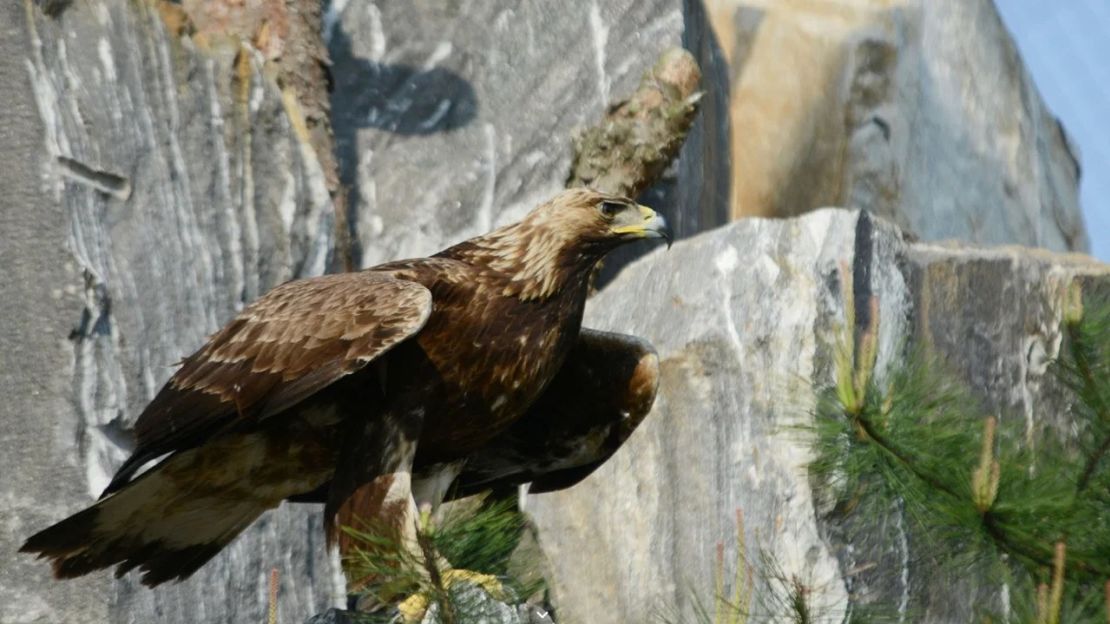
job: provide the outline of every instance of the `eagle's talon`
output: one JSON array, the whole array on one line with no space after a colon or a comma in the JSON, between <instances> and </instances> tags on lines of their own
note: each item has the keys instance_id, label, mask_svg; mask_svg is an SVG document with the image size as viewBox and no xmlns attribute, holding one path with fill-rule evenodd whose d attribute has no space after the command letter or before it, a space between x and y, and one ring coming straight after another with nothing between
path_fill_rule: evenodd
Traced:
<instances>
[{"instance_id":1,"label":"eagle's talon","mask_svg":"<svg viewBox=\"0 0 1110 624\"><path fill-rule=\"evenodd\" d=\"M469 584L480 588L493 599L502 602L509 600L509 593L501 582L493 575L462 569L448 569L442 576L443 588L449 595L451 589L458 584ZM429 590L425 589L409 596L396 606L403 622L407 624L417 624L423 620L432 603Z\"/></svg>"},{"instance_id":2,"label":"eagle's talon","mask_svg":"<svg viewBox=\"0 0 1110 624\"><path fill-rule=\"evenodd\" d=\"M467 582L481 588L495 600L504 601L508 599L508 592L502 583L493 575L462 569L450 569L444 575L444 584L446 589L450 589L455 583Z\"/></svg>"},{"instance_id":3,"label":"eagle's talon","mask_svg":"<svg viewBox=\"0 0 1110 624\"><path fill-rule=\"evenodd\" d=\"M419 592L409 596L397 606L398 612L400 613L402 620L405 624L415 624L422 621L426 612L430 605L430 601L426 592Z\"/></svg>"}]
</instances>

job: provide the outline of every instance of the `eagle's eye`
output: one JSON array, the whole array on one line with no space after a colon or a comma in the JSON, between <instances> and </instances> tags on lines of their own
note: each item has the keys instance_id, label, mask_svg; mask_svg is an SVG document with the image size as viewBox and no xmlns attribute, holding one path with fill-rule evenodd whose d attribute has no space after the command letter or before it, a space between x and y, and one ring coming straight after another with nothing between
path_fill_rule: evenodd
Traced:
<instances>
[{"instance_id":1,"label":"eagle's eye","mask_svg":"<svg viewBox=\"0 0 1110 624\"><path fill-rule=\"evenodd\" d=\"M598 208L605 217L610 219L616 216L620 212L626 208L625 204L611 201L604 201L599 204Z\"/></svg>"}]
</instances>

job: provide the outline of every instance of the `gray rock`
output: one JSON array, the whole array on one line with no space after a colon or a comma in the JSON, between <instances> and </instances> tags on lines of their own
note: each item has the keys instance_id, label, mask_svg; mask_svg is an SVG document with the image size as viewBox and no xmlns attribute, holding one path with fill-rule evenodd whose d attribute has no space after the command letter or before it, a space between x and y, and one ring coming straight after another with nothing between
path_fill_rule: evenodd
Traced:
<instances>
[{"instance_id":1,"label":"gray rock","mask_svg":"<svg viewBox=\"0 0 1110 624\"><path fill-rule=\"evenodd\" d=\"M456 615L459 621L470 624L553 624L552 615L538 606L526 603L513 605L495 600L488 593L473 585L467 585L458 589L452 588L451 594L456 602L465 606ZM397 624L401 622L401 617L397 609L390 609L383 613L367 614L333 608L307 619L304 624ZM441 621L439 615L439 605L433 603L425 614L421 624L437 624Z\"/></svg>"},{"instance_id":2,"label":"gray rock","mask_svg":"<svg viewBox=\"0 0 1110 624\"><path fill-rule=\"evenodd\" d=\"M725 154L727 135L720 126L725 108L721 62L698 3L670 0L554 3L537 0L509 3L492 0L472 0L460 3L431 5L403 2L333 2L325 30L336 79L333 114L343 182L352 190L352 222L362 267L397 258L425 255L514 219L564 186L571 160L570 141L574 129L600 122L609 103L632 94L641 76L665 49L682 44L693 50L704 73L701 117L696 121L670 184L656 190L666 196L662 204L681 236L721 224L727 219L727 161L716 156Z\"/></svg>"},{"instance_id":3,"label":"gray rock","mask_svg":"<svg viewBox=\"0 0 1110 624\"><path fill-rule=\"evenodd\" d=\"M332 218L323 177L311 149L298 139L276 90L248 49L249 75L236 73L239 41L181 36L164 22L156 3L98 0L73 4L47 18L34 3L9 2L0 7L0 99L8 116L0 132L0 147L10 158L0 175L3 333L0 342L5 373L0 388L11 399L0 410L8 427L0 451L5 466L17 466L4 480L0 547L12 554L25 537L91 502L128 451L128 427L180 360L243 305L279 282L324 271L331 250ZM608 101L630 90L660 51L680 43L687 14L679 0L594 4L575 14L541 1L510 8L491 1L436 8L335 2L328 22L338 88L334 101L338 144L356 186L363 264L431 251L514 217L562 185L573 128L600 119ZM149 591L129 576L115 582L107 572L64 583L51 582L47 566L26 556L6 557L0 567L0 621L264 621L270 569L281 571L280 617L302 618L345 600L337 566L324 555L318 509L294 505L269 514L192 579ZM671 194L698 210L684 211L685 232L722 222L726 211L709 185L727 180L721 164L697 155L720 152L724 135L700 120ZM724 93L710 82L706 102ZM694 42L707 55L712 45Z\"/></svg>"},{"instance_id":4,"label":"gray rock","mask_svg":"<svg viewBox=\"0 0 1110 624\"><path fill-rule=\"evenodd\" d=\"M530 624L530 612L501 602L496 600L480 587L469 583L461 583L453 586L448 590L452 604L456 607L456 621L477 624ZM443 621L440 615L440 605L436 602L432 602L420 624L439 624Z\"/></svg>"},{"instance_id":5,"label":"gray rock","mask_svg":"<svg viewBox=\"0 0 1110 624\"><path fill-rule=\"evenodd\" d=\"M305 624L358 624L357 614L344 610L333 608L322 613L312 616L305 621Z\"/></svg>"},{"instance_id":6,"label":"gray rock","mask_svg":"<svg viewBox=\"0 0 1110 624\"><path fill-rule=\"evenodd\" d=\"M997 599L997 588L980 586L965 592L902 571L916 555L909 543L845 542L835 529L818 522L814 490L804 467L811 454L805 437L791 427L808 421L815 405L814 387L832 382L832 346L845 317L837 267L846 262L854 274L856 310L864 309L871 294L878 297L881 322L876 373L880 378L905 357L910 344L928 344L1006 419L1058 413L1046 365L1059 349L1059 328L1067 289L1072 282L1110 284L1110 267L1087 258L1012 247L981 249L908 242L896 227L854 211L825 209L791 220L748 219L678 243L669 252L657 251L633 264L589 303L585 325L649 338L660 352L662 381L655 409L621 450L586 481L563 492L528 497L528 507L551 567L555 603L562 622L644 622L664 613L691 616L695 596L711 607L716 543L724 544L729 580L737 548L735 512L743 511L748 555L758 566L760 549L778 564L780 576L796 575L809 588L814 621L841 621L850 606L849 594L897 606L905 594L908 606L929 622L967 621L974 600ZM879 566L865 575L852 570L877 560Z\"/></svg>"},{"instance_id":7,"label":"gray rock","mask_svg":"<svg viewBox=\"0 0 1110 624\"><path fill-rule=\"evenodd\" d=\"M866 208L925 240L956 239L987 244L1020 244L1060 250L1084 251L1088 245L1076 194L1080 162L1063 129L1042 100L991 0L846 0L835 2L768 2L761 0L706 0L721 44L730 60L731 107L732 215L791 216L827 205Z\"/></svg>"},{"instance_id":8,"label":"gray rock","mask_svg":"<svg viewBox=\"0 0 1110 624\"><path fill-rule=\"evenodd\" d=\"M206 49L169 33L153 3L108 0L76 3L49 19L30 3L4 2L0 8L0 98L6 118L0 129L0 147L7 163L0 172L3 331L0 335L0 390L8 399L0 409L5 428L0 453L5 470L0 517L0 622L168 622L265 621L270 568L281 571L280 612L285 615L314 613L342 598L344 590L324 552L320 515L309 508L283 509L268 515L191 580L149 591L130 576L115 582L107 572L70 582L52 582L47 564L15 553L24 538L92 502L128 451L127 428L182 358L246 302L289 277L322 272L330 246L331 212L318 164L290 127L279 94L254 66L241 86L232 65L239 46L212 42Z\"/></svg>"}]
</instances>

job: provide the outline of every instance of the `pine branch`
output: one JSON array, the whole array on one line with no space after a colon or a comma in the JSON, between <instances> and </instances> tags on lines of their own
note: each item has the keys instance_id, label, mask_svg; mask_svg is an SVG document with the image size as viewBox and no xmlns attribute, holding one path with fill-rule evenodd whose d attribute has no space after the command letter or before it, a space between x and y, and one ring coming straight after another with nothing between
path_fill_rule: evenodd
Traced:
<instances>
[{"instance_id":1,"label":"pine branch","mask_svg":"<svg viewBox=\"0 0 1110 624\"><path fill-rule=\"evenodd\" d=\"M424 530L417 530L417 542L421 550L424 569L428 575L429 583L433 590L440 610L439 615L442 624L457 624L457 615L445 585L438 563L439 556L432 539Z\"/></svg>"},{"instance_id":2,"label":"pine branch","mask_svg":"<svg viewBox=\"0 0 1110 624\"><path fill-rule=\"evenodd\" d=\"M1092 371L1092 357L1097 345L1090 345L1081 322L1065 323L1066 332L1069 339L1069 350L1073 364L1072 368L1079 381L1077 391L1092 411L1097 422L1106 423L1110 422L1110 410L1105 403L1095 375ZM1088 458L1078 481L1077 493L1083 492L1089 484L1100 462L1110 450L1110 433L1106 433L1102 441Z\"/></svg>"},{"instance_id":3,"label":"pine branch","mask_svg":"<svg viewBox=\"0 0 1110 624\"><path fill-rule=\"evenodd\" d=\"M1096 449L1094 453L1089 457L1086 463L1077 485L1077 493L1081 493L1087 488L1101 461L1107 454L1110 449L1110 435L1108 435Z\"/></svg>"},{"instance_id":4,"label":"pine branch","mask_svg":"<svg viewBox=\"0 0 1110 624\"><path fill-rule=\"evenodd\" d=\"M893 458L911 474L933 489L950 497L953 501L961 504L966 501L966 497L948 484L919 466L910 455L901 450L885 435L878 430L869 419L861 413L853 418L866 435L867 439L883 452ZM1051 565L1052 561L1050 556L1016 540L988 509L980 512L984 529L988 535L1000 549L1022 558L1036 565Z\"/></svg>"},{"instance_id":5,"label":"pine branch","mask_svg":"<svg viewBox=\"0 0 1110 624\"><path fill-rule=\"evenodd\" d=\"M1046 566L1051 565L1053 559L1045 553L1040 553L1034 550L1029 546L1016 541L1010 533L998 521L997 516L989 511L982 514L983 526L990 537L998 546L1002 550L1020 558L1035 566Z\"/></svg>"},{"instance_id":6,"label":"pine branch","mask_svg":"<svg viewBox=\"0 0 1110 624\"><path fill-rule=\"evenodd\" d=\"M910 456L898 449L885 435L878 431L871 421L861 414L852 418L866 435L865 440L870 440L881 450L895 459L901 464L912 474L936 490L944 493L956 499L962 498L955 490L932 475L920 469Z\"/></svg>"},{"instance_id":7,"label":"pine branch","mask_svg":"<svg viewBox=\"0 0 1110 624\"><path fill-rule=\"evenodd\" d=\"M853 496L853 513L883 507L892 499L904 501L919 529L949 541L953 548L934 548L941 564L954 562L966 554L977 558L988 554L1005 569L1016 571L1011 588L1051 571L1051 583L1029 585L1029 597L1039 593L1036 609L1016 621L1091 622L1107 617L1101 601L1104 581L1110 573L1110 534L1104 521L1110 498L1110 480L1100 469L1110 455L1110 423L1107 362L1110 358L1110 302L1083 318L1064 315L1068 346L1058 364L1064 382L1080 404L1083 455L1077 458L1070 439L1047 437L1038 446L1039 470L1029 471L1032 453L1018 444L1016 432L1001 431L998 418L977 419L970 391L939 373L937 364L912 357L905 367L891 371L889 382L860 384L860 358L842 336L836 354L836 384L823 393L814 427L818 454L810 469L838 484L842 500ZM975 422L983 422L981 435L974 432ZM980 543L990 548L978 553L973 546Z\"/></svg>"}]
</instances>

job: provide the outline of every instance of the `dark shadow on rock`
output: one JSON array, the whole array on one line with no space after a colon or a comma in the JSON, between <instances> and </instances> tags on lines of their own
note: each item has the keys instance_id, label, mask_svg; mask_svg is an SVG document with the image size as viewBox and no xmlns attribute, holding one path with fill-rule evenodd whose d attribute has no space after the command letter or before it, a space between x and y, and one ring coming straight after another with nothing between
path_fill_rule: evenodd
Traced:
<instances>
[{"instance_id":1,"label":"dark shadow on rock","mask_svg":"<svg viewBox=\"0 0 1110 624\"><path fill-rule=\"evenodd\" d=\"M467 125L477 116L478 104L472 84L456 73L442 68L423 69L409 65L380 63L353 56L350 38L341 26L337 24L328 43L333 84L331 99L332 119L341 184L348 190L347 211L354 264L361 267L361 251L356 230L361 196L358 181L359 150L357 132L364 128L375 128L401 135L426 135L439 132L448 132Z\"/></svg>"}]
</instances>

